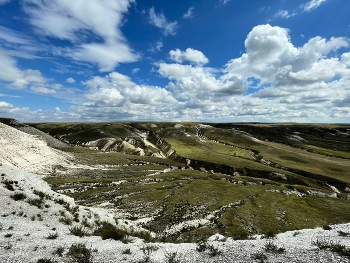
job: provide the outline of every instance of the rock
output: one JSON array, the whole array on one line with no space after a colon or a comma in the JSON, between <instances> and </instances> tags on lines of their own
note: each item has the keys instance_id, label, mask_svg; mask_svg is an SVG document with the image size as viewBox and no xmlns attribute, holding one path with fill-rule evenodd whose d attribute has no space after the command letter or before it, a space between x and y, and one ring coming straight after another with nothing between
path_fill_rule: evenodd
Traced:
<instances>
[{"instance_id":1,"label":"rock","mask_svg":"<svg viewBox=\"0 0 350 263\"><path fill-rule=\"evenodd\" d=\"M220 241L222 242L226 240L226 237L222 235L217 233L218 234L215 234L208 238L208 241L212 242L213 241Z\"/></svg>"}]
</instances>

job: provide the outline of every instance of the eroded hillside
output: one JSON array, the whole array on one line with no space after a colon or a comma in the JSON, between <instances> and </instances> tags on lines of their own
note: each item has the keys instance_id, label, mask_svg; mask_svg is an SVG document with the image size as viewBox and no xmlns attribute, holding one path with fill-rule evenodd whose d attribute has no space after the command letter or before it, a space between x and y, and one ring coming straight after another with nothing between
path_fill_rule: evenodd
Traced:
<instances>
[{"instance_id":1,"label":"eroded hillside","mask_svg":"<svg viewBox=\"0 0 350 263\"><path fill-rule=\"evenodd\" d=\"M195 241L218 232L227 236L242 238L257 234L272 234L289 230L320 226L332 223L348 222L350 217L349 205L350 175L349 126L325 125L288 125L171 123L39 123L30 125L72 145L79 145L69 150L82 165L78 168L72 169L57 167L56 174L47 179L55 191L67 194L75 199L77 203L108 208L118 216L127 218L157 234L160 239L166 241Z\"/></svg>"}]
</instances>

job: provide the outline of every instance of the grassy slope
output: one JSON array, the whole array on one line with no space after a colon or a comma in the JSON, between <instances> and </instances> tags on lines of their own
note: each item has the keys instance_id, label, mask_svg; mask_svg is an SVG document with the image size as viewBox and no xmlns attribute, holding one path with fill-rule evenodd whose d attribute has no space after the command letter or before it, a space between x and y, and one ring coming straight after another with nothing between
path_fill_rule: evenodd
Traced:
<instances>
[{"instance_id":1,"label":"grassy slope","mask_svg":"<svg viewBox=\"0 0 350 263\"><path fill-rule=\"evenodd\" d=\"M349 200L311 196L301 198L294 195L287 195L280 193L294 187L304 192L311 189L326 191L326 187L316 180L303 177L291 172L262 164L254 160L252 151L260 153L261 157L291 169L300 170L334 178L350 183L349 176L350 160L331 157L343 154L340 150L335 151L331 148L327 148L325 141L320 142L312 133L308 134L309 145L303 144L304 148L318 147L318 152L331 152L330 156L313 153L288 145L289 141L279 135L286 127L273 127L276 131L271 133L271 125L261 126L263 131L254 135L260 138L261 142L253 141L246 137L246 133L238 130L215 128L200 128L200 134L208 138L199 140L193 123L185 123L182 129L174 129L174 123L156 123L161 136L183 157L228 165L239 168L247 168L259 171L278 172L304 180L308 186L290 185L282 181L274 181L267 178L249 177L249 173L244 176L230 176L218 174L209 174L187 169L149 176L156 170L163 170L172 165L180 167L184 165L165 159L127 155L119 153L104 153L75 147L72 151L82 163L96 165L129 165L114 168L108 171L81 171L75 176L46 178L57 189L67 189L91 185L98 182L100 186L93 189L86 189L78 193L70 194L82 203L93 205L109 201L117 208L129 213L131 217L157 215L156 219L147 226L151 229L162 232L169 225L186 220L204 217L208 213L219 210L218 219L207 226L184 231L175 238L189 241L218 232L232 236L242 237L256 233L271 233L335 223L348 222L350 217ZM104 133L117 137L130 136L134 127L152 131L148 123L133 124L133 127L112 123L111 125L103 124L81 124L74 126L77 134L86 131L102 129ZM55 124L51 130L64 131L65 125ZM350 153L338 143L337 147L345 153L344 158ZM222 207L239 201L239 205L224 209ZM41 124L41 128L50 130L50 124ZM270 142L274 135L280 143ZM110 183L119 181L125 182L116 186ZM192 215L188 211L198 211ZM267 134L268 141L263 140ZM257 185L250 185L251 181Z\"/></svg>"}]
</instances>

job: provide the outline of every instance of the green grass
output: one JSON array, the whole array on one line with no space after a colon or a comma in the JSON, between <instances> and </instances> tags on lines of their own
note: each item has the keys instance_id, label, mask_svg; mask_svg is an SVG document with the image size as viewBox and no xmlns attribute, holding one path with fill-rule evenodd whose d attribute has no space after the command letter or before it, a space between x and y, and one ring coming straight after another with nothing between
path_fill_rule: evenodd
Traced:
<instances>
[{"instance_id":1,"label":"green grass","mask_svg":"<svg viewBox=\"0 0 350 263\"><path fill-rule=\"evenodd\" d=\"M93 169L81 170L74 175L46 177L46 181L56 190L80 188L84 186L86 190L71 194L79 204L96 205L107 202L126 213L129 219L154 216L154 220L145 226L160 234L172 224L177 224L187 220L200 219L215 211L216 218L208 225L197 228L188 228L179 233L161 238L170 241L194 242L218 232L239 239L245 239L254 234L263 234L272 236L280 232L347 222L350 217L349 207L350 201L344 198L345 193L340 194L341 198L326 198L311 196L301 198L293 194L288 196L280 192L296 189L304 194L310 189L329 193L331 189L325 184L336 180L342 181L338 185L350 185L350 160L347 159L350 155L348 138L328 134L337 129L343 131L346 127L331 125L273 125L269 124L251 125L212 124L215 128L201 126L197 123L182 123L183 127L174 129L175 123L156 123L157 128L150 128L150 123L98 123L90 124L78 123L36 124L43 130L58 134L69 131L71 139L79 140L82 135L89 140L97 136L112 137L118 140L130 137L139 140L134 132L136 128L140 130L157 133L165 142L169 143L179 156L200 162L198 166L217 167L226 166L234 168L241 175L233 176L232 168L230 174L211 174L189 169L172 171L167 173L149 176L148 175L172 166L182 167L186 164L167 159L143 156L127 155L123 153L94 151L81 147L73 147L67 151L73 154L80 163L92 165L109 165L109 170ZM309 141L303 143L290 141L287 137L295 132L300 132L300 136ZM272 161L272 165L265 165L255 160L252 152L264 159ZM200 129L199 133L209 139L199 140L196 127ZM313 149L317 154L297 148L300 147ZM253 141L249 139L249 134L262 141ZM169 145L164 143L158 147L167 150ZM280 178L272 173L281 173ZM124 183L118 184L122 179ZM287 180L281 178L285 176Z\"/></svg>"}]
</instances>

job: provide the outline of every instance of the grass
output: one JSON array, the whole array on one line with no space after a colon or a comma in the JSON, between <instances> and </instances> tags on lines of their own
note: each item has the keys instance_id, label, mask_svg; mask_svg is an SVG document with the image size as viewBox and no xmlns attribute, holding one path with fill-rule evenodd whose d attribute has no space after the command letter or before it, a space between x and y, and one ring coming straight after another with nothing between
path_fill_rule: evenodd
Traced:
<instances>
[{"instance_id":1,"label":"grass","mask_svg":"<svg viewBox=\"0 0 350 263\"><path fill-rule=\"evenodd\" d=\"M269 253L280 254L285 253L285 248L281 247L279 247L275 244L273 242L269 241L270 242L265 243L264 248L265 251Z\"/></svg>"},{"instance_id":2,"label":"grass","mask_svg":"<svg viewBox=\"0 0 350 263\"><path fill-rule=\"evenodd\" d=\"M78 243L71 245L66 255L71 259L71 262L76 263L93 263L93 259L92 250L86 247L86 245L81 243Z\"/></svg>"},{"instance_id":3,"label":"grass","mask_svg":"<svg viewBox=\"0 0 350 263\"><path fill-rule=\"evenodd\" d=\"M71 234L77 236L81 237L85 236L89 236L92 234L85 228L83 227L85 226L79 225L74 225L70 227L69 226L69 230Z\"/></svg>"},{"instance_id":4,"label":"grass","mask_svg":"<svg viewBox=\"0 0 350 263\"><path fill-rule=\"evenodd\" d=\"M339 242L335 242L330 240L329 241L317 239L317 240L312 242L312 244L316 246L320 249L328 249L340 255L345 257L350 258L350 248L348 248L344 245L340 244Z\"/></svg>"},{"instance_id":5,"label":"grass","mask_svg":"<svg viewBox=\"0 0 350 263\"><path fill-rule=\"evenodd\" d=\"M57 239L58 235L58 233L56 232L52 233L51 233L45 238L50 239Z\"/></svg>"},{"instance_id":6,"label":"grass","mask_svg":"<svg viewBox=\"0 0 350 263\"><path fill-rule=\"evenodd\" d=\"M155 171L163 170L171 165L181 167L185 165L170 159L163 159L144 156L135 156L114 152L91 151L82 147L74 147L66 150L72 153L81 163L95 165L110 165L110 169L103 171L101 169L80 171L75 175L50 177L46 178L55 190L68 190L80 188L80 192L69 194L77 203L93 206L109 201L115 208L130 214L129 219L133 220L142 217L152 217L156 219L145 226L160 233L169 225L193 219L200 219L215 211L216 219L212 221L210 226L185 229L173 236L162 237L166 240L179 241L196 241L218 232L236 239L245 239L254 234L274 235L280 232L305 228L320 227L329 224L348 222L350 201L344 199L345 193L334 199L311 196L301 198L293 194L287 195L281 192L297 190L305 194L309 189L331 193L328 185L335 181L340 182L337 186L341 193L346 185L350 187L350 160L337 158L344 153L350 154L348 139L326 133L336 129L344 131L348 126L326 125L276 125L268 124L253 125L211 124L214 128L200 128L200 131L208 140L200 140L195 136L200 125L196 123L183 123L183 128L175 129L173 123L157 123L158 128L150 128L149 123L90 123L48 123L35 125L45 131L54 134L62 134L71 133L71 139L80 139L79 136L86 135L86 141L97 136L96 129L102 130L106 135L120 140L131 135L139 138L132 132L134 128L158 133L164 143L157 146L165 150L170 146L164 142L169 142L180 157L191 158L193 167L197 169L202 165L210 169L227 173L219 168L225 165L232 169L226 174L211 174L189 169L183 170L176 170L163 174L147 176ZM308 140L308 143L291 142L286 136L300 131L302 137ZM272 161L272 165L265 165L255 160L252 153L266 160ZM246 132L260 139L260 142L251 140L246 136ZM72 225L72 220L78 217L67 219L63 217L59 220ZM317 153L304 150L314 148ZM279 178L271 172L283 174ZM238 172L240 176L232 176L234 171ZM199 164L195 166L193 160L198 160ZM149 239L147 234L142 237L140 238ZM192 136L187 137L184 132ZM287 180L281 179L285 176Z\"/></svg>"}]
</instances>

